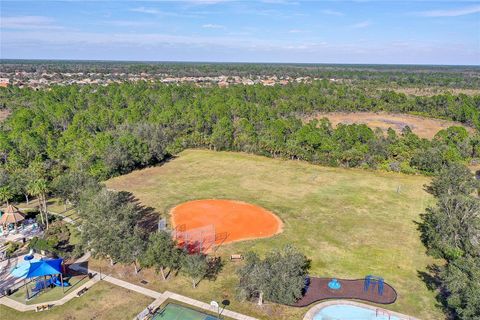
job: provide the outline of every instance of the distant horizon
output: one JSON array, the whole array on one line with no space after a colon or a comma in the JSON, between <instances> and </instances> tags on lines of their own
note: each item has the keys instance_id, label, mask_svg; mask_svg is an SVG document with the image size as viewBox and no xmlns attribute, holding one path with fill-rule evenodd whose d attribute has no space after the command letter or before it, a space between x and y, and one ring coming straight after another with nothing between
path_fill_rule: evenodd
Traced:
<instances>
[{"instance_id":1,"label":"distant horizon","mask_svg":"<svg viewBox=\"0 0 480 320\"><path fill-rule=\"evenodd\" d=\"M167 61L227 63L268 63L410 65L480 65L480 2L473 0L451 1L362 1L355 0L337 1L269 0L244 1L224 0L132 1L101 1L3 0L1 12L0 57L9 59L129 61Z\"/></svg>"},{"instance_id":2,"label":"distant horizon","mask_svg":"<svg viewBox=\"0 0 480 320\"><path fill-rule=\"evenodd\" d=\"M86 62L88 63L103 62L134 63L139 64L203 64L255 64L278 65L298 65L327 66L414 66L437 67L480 67L480 64L463 65L461 64L434 64L412 63L407 63L403 64L399 63L346 63L340 62L336 63L316 62L271 62L261 61L257 62L243 61L206 61L184 60L185 61L175 60L117 60L113 59L109 60L97 59L76 59L60 58L56 59L44 58L34 58L30 59L16 58L1 58L0 63L11 61L22 61L29 62L27 61L40 62L44 61L51 62Z\"/></svg>"}]
</instances>

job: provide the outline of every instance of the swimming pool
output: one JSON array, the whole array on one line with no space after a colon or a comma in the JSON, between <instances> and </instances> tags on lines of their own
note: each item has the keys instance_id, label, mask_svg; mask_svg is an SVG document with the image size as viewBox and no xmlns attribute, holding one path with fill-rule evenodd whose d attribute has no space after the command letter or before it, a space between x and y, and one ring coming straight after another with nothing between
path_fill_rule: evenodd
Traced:
<instances>
[{"instance_id":1,"label":"swimming pool","mask_svg":"<svg viewBox=\"0 0 480 320\"><path fill-rule=\"evenodd\" d=\"M154 315L153 320L212 320L218 320L218 318L196 310L186 307L173 303L169 303L164 307L162 308Z\"/></svg>"},{"instance_id":2,"label":"swimming pool","mask_svg":"<svg viewBox=\"0 0 480 320\"><path fill-rule=\"evenodd\" d=\"M386 314L386 311L378 311L379 315L375 309L365 308L359 306L343 304L336 304L334 305L326 306L320 310L314 315L313 320L402 320L395 316Z\"/></svg>"}]
</instances>

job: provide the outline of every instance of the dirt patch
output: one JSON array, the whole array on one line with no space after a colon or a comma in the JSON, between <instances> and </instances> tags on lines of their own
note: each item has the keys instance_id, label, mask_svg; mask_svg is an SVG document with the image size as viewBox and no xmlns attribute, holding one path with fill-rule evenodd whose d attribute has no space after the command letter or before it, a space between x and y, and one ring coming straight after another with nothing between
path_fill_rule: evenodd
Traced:
<instances>
[{"instance_id":1,"label":"dirt patch","mask_svg":"<svg viewBox=\"0 0 480 320\"><path fill-rule=\"evenodd\" d=\"M341 123L344 124L351 124L355 123L360 124L365 124L372 128L379 128L385 131L389 128L393 129L399 134L405 126L409 126L415 134L423 138L432 139L438 131L445 129L451 126L465 126L472 134L475 130L457 122L430 118L418 116L403 114L377 113L369 112L345 113L347 112L334 112L330 113L321 113L306 119L309 120L314 118L319 119L327 117L334 127Z\"/></svg>"},{"instance_id":2,"label":"dirt patch","mask_svg":"<svg viewBox=\"0 0 480 320\"><path fill-rule=\"evenodd\" d=\"M6 109L0 109L0 122L1 122L7 118L10 114L10 111Z\"/></svg>"},{"instance_id":3,"label":"dirt patch","mask_svg":"<svg viewBox=\"0 0 480 320\"><path fill-rule=\"evenodd\" d=\"M229 243L244 240L270 237L281 232L283 224L279 218L271 212L263 208L247 203L238 201L209 199L191 201L178 205L171 210L172 223L173 227L181 227L183 231L188 231L199 228L213 225L216 236L216 242Z\"/></svg>"}]
</instances>

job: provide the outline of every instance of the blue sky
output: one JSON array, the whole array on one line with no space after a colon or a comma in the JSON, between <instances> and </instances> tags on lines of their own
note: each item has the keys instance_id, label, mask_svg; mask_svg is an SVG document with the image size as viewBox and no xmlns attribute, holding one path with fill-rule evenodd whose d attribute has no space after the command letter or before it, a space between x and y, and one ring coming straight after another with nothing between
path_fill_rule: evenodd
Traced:
<instances>
[{"instance_id":1,"label":"blue sky","mask_svg":"<svg viewBox=\"0 0 480 320\"><path fill-rule=\"evenodd\" d=\"M296 1L280 0L246 1L198 0L184 1L15 1L1 0L1 58L175 61L352 63L435 64L480 64L480 1Z\"/></svg>"}]
</instances>

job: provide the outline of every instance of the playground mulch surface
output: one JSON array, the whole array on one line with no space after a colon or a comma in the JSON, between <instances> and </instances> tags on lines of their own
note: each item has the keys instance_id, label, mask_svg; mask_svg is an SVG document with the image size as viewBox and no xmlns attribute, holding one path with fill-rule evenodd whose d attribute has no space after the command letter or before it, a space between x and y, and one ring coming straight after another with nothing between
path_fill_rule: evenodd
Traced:
<instances>
[{"instance_id":1,"label":"playground mulch surface","mask_svg":"<svg viewBox=\"0 0 480 320\"><path fill-rule=\"evenodd\" d=\"M396 301L397 295L395 289L388 284L384 282L384 290L382 295L379 295L377 285L373 286L371 285L368 291L364 291L364 279L350 280L338 279L342 286L339 290L333 290L328 287L328 283L333 279L329 278L322 278L310 277L310 284L306 293L301 299L296 302L293 306L298 307L304 307L321 300L332 299L356 299L381 304L390 304Z\"/></svg>"},{"instance_id":2,"label":"playground mulch surface","mask_svg":"<svg viewBox=\"0 0 480 320\"><path fill-rule=\"evenodd\" d=\"M229 243L244 240L270 237L282 231L283 223L275 214L261 207L251 204L239 201L227 200L207 199L205 200L196 200L183 203L175 207L171 210L171 214L173 227L181 226L184 231L188 231L212 225L214 226L214 231L217 236L216 242Z\"/></svg>"}]
</instances>

